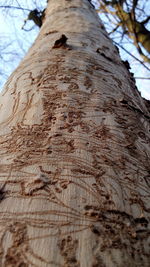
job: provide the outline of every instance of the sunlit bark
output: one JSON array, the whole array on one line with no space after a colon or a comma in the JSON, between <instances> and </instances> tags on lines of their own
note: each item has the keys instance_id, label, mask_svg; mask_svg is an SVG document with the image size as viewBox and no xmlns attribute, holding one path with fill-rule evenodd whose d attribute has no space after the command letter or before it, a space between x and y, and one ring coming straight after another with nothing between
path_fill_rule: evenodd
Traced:
<instances>
[{"instance_id":1,"label":"sunlit bark","mask_svg":"<svg viewBox=\"0 0 150 267\"><path fill-rule=\"evenodd\" d=\"M37 39L20 65L11 76L5 86L0 98L0 182L1 186L0 195L0 266L63 266L74 267L149 266L148 224L149 204L148 199L149 195L150 155L149 143L150 137L149 111L136 88L132 77L120 59L117 51L108 37L95 11L87 0L49 0L45 21ZM67 43L55 48L55 43L63 34L68 38Z\"/></svg>"}]
</instances>

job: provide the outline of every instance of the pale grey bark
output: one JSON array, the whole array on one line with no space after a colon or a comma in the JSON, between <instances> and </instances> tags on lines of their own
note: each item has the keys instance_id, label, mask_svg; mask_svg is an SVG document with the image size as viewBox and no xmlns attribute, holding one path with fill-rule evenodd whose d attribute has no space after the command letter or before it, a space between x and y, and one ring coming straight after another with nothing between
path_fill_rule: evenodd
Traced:
<instances>
[{"instance_id":1,"label":"pale grey bark","mask_svg":"<svg viewBox=\"0 0 150 267\"><path fill-rule=\"evenodd\" d=\"M0 97L0 181L1 185L0 218L0 266L38 266L99 267L149 266L149 200L150 150L149 146L150 134L149 112L144 102L136 88L132 77L120 59L117 51L108 37L95 11L87 0L49 0L44 23L37 39L20 65L9 79ZM59 39L63 33L68 37L67 44L58 48L53 48L55 41Z\"/></svg>"}]
</instances>

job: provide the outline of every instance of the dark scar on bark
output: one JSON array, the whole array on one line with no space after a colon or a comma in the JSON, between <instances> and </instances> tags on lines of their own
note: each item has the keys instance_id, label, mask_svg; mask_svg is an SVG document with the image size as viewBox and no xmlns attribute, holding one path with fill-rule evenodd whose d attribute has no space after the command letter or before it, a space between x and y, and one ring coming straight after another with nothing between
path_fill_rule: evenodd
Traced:
<instances>
[{"instance_id":1,"label":"dark scar on bark","mask_svg":"<svg viewBox=\"0 0 150 267\"><path fill-rule=\"evenodd\" d=\"M67 48L68 47L67 43L67 39L68 39L65 34L62 34L62 35L59 39L55 41L53 48L52 46L53 50L55 48L61 48L59 47Z\"/></svg>"},{"instance_id":2,"label":"dark scar on bark","mask_svg":"<svg viewBox=\"0 0 150 267\"><path fill-rule=\"evenodd\" d=\"M100 54L100 55L106 59L111 62L113 62L113 60L109 57L108 57L103 53L101 53L100 48L97 48L96 52Z\"/></svg>"},{"instance_id":3,"label":"dark scar on bark","mask_svg":"<svg viewBox=\"0 0 150 267\"><path fill-rule=\"evenodd\" d=\"M0 202L5 198L6 192L5 190L4 192L5 185L5 183L0 189Z\"/></svg>"},{"instance_id":4,"label":"dark scar on bark","mask_svg":"<svg viewBox=\"0 0 150 267\"><path fill-rule=\"evenodd\" d=\"M126 61L122 61L127 70L130 70L131 68L129 63L126 59Z\"/></svg>"}]
</instances>

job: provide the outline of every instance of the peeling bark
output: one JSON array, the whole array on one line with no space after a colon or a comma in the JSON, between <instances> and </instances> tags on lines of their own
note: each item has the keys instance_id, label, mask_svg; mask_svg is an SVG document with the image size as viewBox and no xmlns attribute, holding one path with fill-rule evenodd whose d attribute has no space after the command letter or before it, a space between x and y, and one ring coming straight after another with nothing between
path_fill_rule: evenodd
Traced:
<instances>
[{"instance_id":1,"label":"peeling bark","mask_svg":"<svg viewBox=\"0 0 150 267\"><path fill-rule=\"evenodd\" d=\"M150 144L150 116L148 103L140 95L135 85L133 78L124 64L120 59L117 51L108 37L95 11L87 0L50 0L45 15L45 20L38 37L26 56L7 82L0 98L0 207L0 266L31 266L100 267L149 266L149 210ZM56 43L64 34L68 39L63 44L54 49Z\"/></svg>"}]
</instances>

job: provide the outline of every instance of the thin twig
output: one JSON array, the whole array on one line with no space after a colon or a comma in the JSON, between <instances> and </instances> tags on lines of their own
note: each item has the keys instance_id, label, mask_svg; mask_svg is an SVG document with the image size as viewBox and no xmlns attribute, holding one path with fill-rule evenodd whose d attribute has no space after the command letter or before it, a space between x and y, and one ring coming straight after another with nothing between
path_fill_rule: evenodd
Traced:
<instances>
[{"instance_id":1,"label":"thin twig","mask_svg":"<svg viewBox=\"0 0 150 267\"><path fill-rule=\"evenodd\" d=\"M127 53L141 64L144 66L142 67L144 67L148 70L150 71L150 70L143 62L133 55L121 45L114 41L113 41L115 44L121 48Z\"/></svg>"},{"instance_id":2,"label":"thin twig","mask_svg":"<svg viewBox=\"0 0 150 267\"><path fill-rule=\"evenodd\" d=\"M133 77L136 79L145 79L150 80L150 78L140 77Z\"/></svg>"},{"instance_id":3,"label":"thin twig","mask_svg":"<svg viewBox=\"0 0 150 267\"><path fill-rule=\"evenodd\" d=\"M31 9L19 7L13 6L0 6L0 8L11 8L23 10L31 11Z\"/></svg>"}]
</instances>

